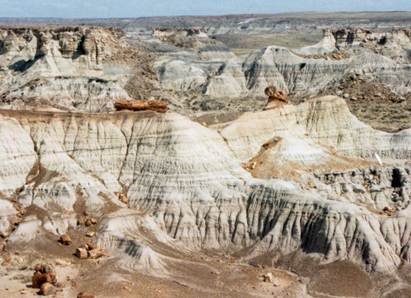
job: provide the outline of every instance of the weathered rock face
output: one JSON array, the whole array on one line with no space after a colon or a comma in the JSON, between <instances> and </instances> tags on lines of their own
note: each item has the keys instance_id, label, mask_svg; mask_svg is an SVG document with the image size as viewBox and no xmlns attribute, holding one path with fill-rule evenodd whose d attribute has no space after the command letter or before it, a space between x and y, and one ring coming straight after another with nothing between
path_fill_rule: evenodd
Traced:
<instances>
[{"instance_id":1,"label":"weathered rock face","mask_svg":"<svg viewBox=\"0 0 411 298\"><path fill-rule=\"evenodd\" d=\"M215 251L230 256L230 265L218 258L217 266L226 265L243 281L246 276L242 261L232 268L231 256L254 264L282 262L288 266L287 258L302 257L302 265L327 266L340 263L382 274L397 283L380 292L388 292L403 282L402 271L411 261L411 166L411 131L407 122L392 133L376 130L350 113L356 98L369 98L370 89L382 101L397 102L405 110L410 91L410 69L403 56L409 35L406 30L381 34L348 30L340 34L325 30L323 40L312 46L297 49L269 46L242 57L234 55L229 49L200 30L155 30L145 41L142 50L130 47L117 30L89 28L59 28L55 29L0 29L0 246L0 250L28 248L19 255L51 251L58 248L58 255L75 253L85 263L100 258L95 266L113 266L122 271L136 271L181 285L195 285L198 265L208 274L212 265L208 258ZM281 296L291 288L290 283L278 285L269 278L265 285L268 295ZM307 282L299 280L298 298L307 294ZM214 271L213 287L227 278ZM176 109L188 114L198 122L176 113ZM156 49L155 57L146 55L147 49ZM109 272L107 280L118 279L115 272ZM313 97L318 94L336 94L343 96ZM216 293L219 289L205 289L205 294ZM132 41L135 47L142 45L138 39ZM49 290L49 280L43 291ZM200 110L212 113L193 113ZM146 100L155 98L167 101Z\"/></svg>"},{"instance_id":2,"label":"weathered rock face","mask_svg":"<svg viewBox=\"0 0 411 298\"><path fill-rule=\"evenodd\" d=\"M409 130L405 130L395 134L391 134L375 130L360 121L350 113L343 99L333 96L329 96L316 100L311 100L296 106L286 106L283 110L277 109L255 113L246 113L237 120L225 128L221 132L235 156L241 160L246 161L258 154L262 145L276 136L284 138L291 136L303 140L307 137L323 145L330 146L335 149L337 153L347 156L374 159L375 152L383 158L392 159L401 159L406 160L410 158L410 141ZM253 122L253 126L248 125Z\"/></svg>"},{"instance_id":3,"label":"weathered rock face","mask_svg":"<svg viewBox=\"0 0 411 298\"><path fill-rule=\"evenodd\" d=\"M338 85L338 81L342 79L346 74L353 73L358 73L363 75L370 81L377 81L391 87L396 92L400 94L406 94L411 91L406 86L411 77L407 66L397 64L392 60L383 56L370 52L365 51L348 59L336 60L332 60L305 58L295 55L289 49L272 46L250 55L245 62L244 70L247 80L247 87L250 91L250 96L261 96L265 88L269 85L273 85L281 89L287 90L297 96L310 96L318 94L320 91L330 86Z\"/></svg>"},{"instance_id":4,"label":"weathered rock face","mask_svg":"<svg viewBox=\"0 0 411 298\"><path fill-rule=\"evenodd\" d=\"M335 182L329 182L324 174L316 177L318 185L329 185L320 192L302 188L298 183L281 180L262 180L253 178L242 166L240 160L246 161L257 155L261 146L277 135L287 140L294 138L306 140L307 150L298 151L297 147L285 147L282 154L309 165L318 163L318 157L333 156L336 152L345 156L371 158L376 151L388 165L391 159L409 159L410 133L406 131L394 135L373 130L350 115L344 102L335 98L323 98L294 107L288 106L255 114L246 114L225 128L220 134L174 113L157 114L152 112L103 114L79 114L2 112L2 125L7 125L10 141L3 144L3 154L11 151L15 158L0 159L0 169L4 176L0 191L5 194L16 190L19 204L25 207L34 205L55 215L64 214L60 220L29 216L9 238L14 242L30 240L37 230L64 233L76 215L76 206L82 201L87 214L106 215L99 226L99 244L135 259L135 263L125 261L133 268L151 272L158 268L166 268L161 252L151 246L146 234L149 230L159 242L186 249L223 248L233 251L253 246L251 256L269 252L291 253L297 251L319 254L324 261L349 260L358 263L368 270L389 271L410 260L410 233L406 227L411 224L407 198L402 194L400 205L392 198L376 199L375 209L362 203L370 196L367 191L357 198L357 191L345 196ZM386 187L397 188L396 182L401 181L402 192L408 194L407 167L399 167L400 177L389 177L386 170L381 170L381 182L377 182L375 190L383 196L391 191L377 190ZM119 201L116 193L126 190L130 210L111 213L106 211L124 208L124 203ZM386 204L399 207L401 211L389 216L377 210ZM276 148L268 146L267 151Z\"/></svg>"},{"instance_id":5,"label":"weathered rock face","mask_svg":"<svg viewBox=\"0 0 411 298\"><path fill-rule=\"evenodd\" d=\"M343 47L333 31L325 31L323 40L310 47L299 49L289 49L273 45L254 52L247 57L237 57L223 44L200 30L180 30L172 29L156 30L143 47L133 48L123 39L121 31L82 27L50 29L1 29L0 40L0 107L11 109L52 109L95 112L113 110L113 102L118 99L136 98L143 99L166 98L172 109L185 113L196 111L238 112L263 109L264 89L272 85L288 93L291 101L300 101L312 96L334 94L343 81L352 76L360 76L366 82L390 90L395 97L408 98L410 93L410 70L404 61L387 52L387 48L397 48L403 50L407 48L406 31L394 33L385 32L389 41L386 46L374 41L375 36L370 33L364 42ZM157 51L156 56L150 56L147 52L151 45ZM257 99L262 101L249 104Z\"/></svg>"},{"instance_id":6,"label":"weathered rock face","mask_svg":"<svg viewBox=\"0 0 411 298\"><path fill-rule=\"evenodd\" d=\"M406 51L409 47L409 39L406 31L371 33L363 41L342 46L341 38L336 35L337 31L325 30L323 39L315 45L297 49L291 49L272 45L254 52L245 57L225 57L214 52L208 57L200 55L197 46L165 50L156 61L155 68L161 85L164 90L173 90L177 95L177 101L188 110L239 111L260 109L263 105L250 105L246 99L265 100L265 89L269 86L273 86L288 93L291 101L302 101L314 96L334 94L341 91L341 96L347 92L346 100L350 99L349 89L340 88L347 79L354 76L361 77L364 82L390 91L395 98L407 99L411 93L410 85L411 73L406 60ZM376 40L387 35L387 44L382 44ZM354 113L360 115L365 108L353 108ZM166 34L188 35L190 34L171 31ZM196 97L201 99L205 104L196 105ZM377 127L393 131L386 125L378 125ZM365 93L365 100L373 100L372 95L368 98ZM398 107L404 110L406 103ZM391 53L388 49L397 49ZM223 104L230 100L230 105ZM366 120L371 117L361 117ZM374 123L371 118L368 123ZM402 124L401 127L410 127ZM209 40L205 37L201 40Z\"/></svg>"},{"instance_id":7,"label":"weathered rock face","mask_svg":"<svg viewBox=\"0 0 411 298\"><path fill-rule=\"evenodd\" d=\"M188 94L201 94L211 98L241 98L246 90L245 85L245 80L244 75L241 69L241 60L237 58L223 59L217 57L212 60L197 60L197 57L185 59L170 57L164 57L155 62L155 67L162 87L166 90L172 90L184 98Z\"/></svg>"},{"instance_id":8,"label":"weathered rock face","mask_svg":"<svg viewBox=\"0 0 411 298\"><path fill-rule=\"evenodd\" d=\"M369 206L371 210L380 211L388 208L394 210L394 212L402 210L408 206L410 201L410 167L386 167L384 168L376 168L354 169L347 171L342 171L339 173L323 173L315 175L320 181L330 187L333 193L341 199L353 202L358 201Z\"/></svg>"},{"instance_id":9,"label":"weathered rock face","mask_svg":"<svg viewBox=\"0 0 411 298\"><path fill-rule=\"evenodd\" d=\"M124 40L121 39L122 35L122 31L111 29L104 29L80 27L63 27L55 29L17 28L11 28L1 29L0 34L2 40L0 52L2 54L1 61L11 63L10 65L17 70L24 70L24 63L28 63L33 60L46 56L56 56L59 52L62 58L73 59L82 56L95 68L105 60L110 59L118 51L123 47L127 46ZM26 57L26 61L20 61L22 55Z\"/></svg>"},{"instance_id":10,"label":"weathered rock face","mask_svg":"<svg viewBox=\"0 0 411 298\"><path fill-rule=\"evenodd\" d=\"M408 63L410 62L409 49L411 45L411 31L408 29L394 29L390 31L381 32L361 29L362 28L347 29L338 29L331 32L335 40L335 45L338 49L361 47L370 49L378 53L391 58L397 61Z\"/></svg>"},{"instance_id":11,"label":"weathered rock face","mask_svg":"<svg viewBox=\"0 0 411 298\"><path fill-rule=\"evenodd\" d=\"M329 30L324 30L323 33L323 39L319 42L317 44L305 47L298 49L294 49L294 53L295 52L301 55L305 55L309 56L316 55L322 55L330 53L335 52L337 51L337 47L335 38L331 31Z\"/></svg>"},{"instance_id":12,"label":"weathered rock face","mask_svg":"<svg viewBox=\"0 0 411 298\"><path fill-rule=\"evenodd\" d=\"M128 98L128 92L124 89L130 79L147 83L152 79L145 75L144 80L139 80L138 76L143 76L136 69L146 67L145 53L133 48L128 44L120 30L85 27L64 27L55 29L39 28L17 28L0 29L0 102L2 107L14 109L35 109L40 105L65 110L76 110L94 112L113 109L113 99Z\"/></svg>"},{"instance_id":13,"label":"weathered rock face","mask_svg":"<svg viewBox=\"0 0 411 298\"><path fill-rule=\"evenodd\" d=\"M36 161L36 156L30 136L23 131L20 123L12 119L8 121L1 121L0 126L1 127L0 132L1 139L2 165L0 172L1 173L0 177L1 193L8 195L11 195L15 189L19 187L25 183L28 172L29 173Z\"/></svg>"},{"instance_id":14,"label":"weathered rock face","mask_svg":"<svg viewBox=\"0 0 411 298\"><path fill-rule=\"evenodd\" d=\"M65 110L69 109L93 112L113 110L113 101L120 98L129 98L128 94L122 87L112 80L108 80L91 77L80 77L61 76L57 77L34 79L21 86L15 88L11 88L3 93L2 108L22 110L25 109L34 109L42 107L52 107L58 109Z\"/></svg>"}]
</instances>

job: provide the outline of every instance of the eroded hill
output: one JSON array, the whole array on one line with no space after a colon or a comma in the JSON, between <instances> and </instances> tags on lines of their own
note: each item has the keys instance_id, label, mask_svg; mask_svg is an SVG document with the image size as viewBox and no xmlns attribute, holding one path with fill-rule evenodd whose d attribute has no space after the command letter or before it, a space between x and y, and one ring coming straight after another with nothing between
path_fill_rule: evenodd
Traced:
<instances>
[{"instance_id":1,"label":"eroded hill","mask_svg":"<svg viewBox=\"0 0 411 298\"><path fill-rule=\"evenodd\" d=\"M83 292L102 297L211 297L395 297L410 294L411 227L410 186L411 157L410 102L409 31L400 28L376 31L360 29L325 30L322 39L316 44L293 48L270 45L244 56L238 55L204 28L162 28L151 31L144 30L127 39L120 30L84 27L47 28L5 28L0 30L0 236L2 264L0 296L32 297L39 291L26 285L38 285L42 275L49 288L59 297L74 297ZM154 102L126 101L132 99L162 99ZM34 266L40 262L51 266Z\"/></svg>"}]
</instances>

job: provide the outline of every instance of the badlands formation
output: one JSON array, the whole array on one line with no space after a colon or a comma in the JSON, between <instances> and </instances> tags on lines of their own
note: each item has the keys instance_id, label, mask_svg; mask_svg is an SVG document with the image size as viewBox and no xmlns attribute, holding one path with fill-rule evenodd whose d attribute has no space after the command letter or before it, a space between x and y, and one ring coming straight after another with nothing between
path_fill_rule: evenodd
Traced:
<instances>
[{"instance_id":1,"label":"badlands formation","mask_svg":"<svg viewBox=\"0 0 411 298\"><path fill-rule=\"evenodd\" d=\"M128 85L136 84L140 86L138 96L146 96L147 88L151 92L155 89L153 75L150 68L150 55L135 48L130 47L125 39L121 30L77 27L63 28L0 28L0 103L2 108L11 109L38 109L45 106L61 110L77 110L91 112L110 111L113 107L112 100L129 98L129 94L123 89Z\"/></svg>"},{"instance_id":2,"label":"badlands formation","mask_svg":"<svg viewBox=\"0 0 411 298\"><path fill-rule=\"evenodd\" d=\"M207 28L174 29L157 27L148 33L124 34L121 30L92 27L14 27L0 28L0 223L2 267L0 271L0 296L27 297L50 293L57 297L409 297L411 293L411 135L410 102L411 86L410 57L411 33L406 29L371 30L355 28L326 29L319 43L294 49L271 45L243 56L236 54ZM378 104L382 111L372 110Z\"/></svg>"}]
</instances>

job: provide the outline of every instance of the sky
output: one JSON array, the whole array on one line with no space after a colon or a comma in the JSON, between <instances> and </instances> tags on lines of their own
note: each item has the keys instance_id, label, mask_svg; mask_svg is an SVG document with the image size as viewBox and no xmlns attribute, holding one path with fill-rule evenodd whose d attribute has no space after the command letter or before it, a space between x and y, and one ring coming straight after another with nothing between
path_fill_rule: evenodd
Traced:
<instances>
[{"instance_id":1,"label":"sky","mask_svg":"<svg viewBox=\"0 0 411 298\"><path fill-rule=\"evenodd\" d=\"M396 10L411 11L411 0L288 0L0 0L0 17L35 17L78 18L123 18L149 16L196 15L211 15L253 13L263 13L268 14L286 12L317 11L391 11Z\"/></svg>"}]
</instances>

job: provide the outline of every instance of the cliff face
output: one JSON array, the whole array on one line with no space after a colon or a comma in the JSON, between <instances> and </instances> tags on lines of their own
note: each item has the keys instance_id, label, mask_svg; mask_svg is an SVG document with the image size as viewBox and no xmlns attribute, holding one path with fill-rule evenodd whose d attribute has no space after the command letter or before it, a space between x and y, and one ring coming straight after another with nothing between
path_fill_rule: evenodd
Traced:
<instances>
[{"instance_id":1,"label":"cliff face","mask_svg":"<svg viewBox=\"0 0 411 298\"><path fill-rule=\"evenodd\" d=\"M150 77L146 74L142 75L139 69L147 67L146 53L133 48L128 44L120 30L88 27L63 27L53 29L43 28L14 28L0 29L0 101L3 108L22 109L26 108L35 109L39 106L50 107L65 110L76 110L94 112L113 109L113 101L116 99L129 98L128 92L124 89L130 80L140 81L141 85L152 85Z\"/></svg>"},{"instance_id":2,"label":"cliff face","mask_svg":"<svg viewBox=\"0 0 411 298\"><path fill-rule=\"evenodd\" d=\"M335 39L335 46L340 49L355 48L361 47L370 49L378 53L389 57L403 63L409 63L410 61L409 49L411 45L411 33L409 29L396 29L385 31L374 31L358 28L350 28L346 29L345 28L330 31Z\"/></svg>"},{"instance_id":3,"label":"cliff face","mask_svg":"<svg viewBox=\"0 0 411 298\"><path fill-rule=\"evenodd\" d=\"M330 151L348 156L372 159L377 151L387 163L393 158L399 160L409 158L410 132L393 135L373 130L350 115L342 100L325 98L294 107L286 107L280 111L272 110L262 112L251 119L252 114L247 114L224 129L220 134L174 113L159 114L152 112L83 115L78 114L2 112L1 133L8 142L3 142L0 169L2 176L0 191L5 199L16 192L18 202L23 207L36 206L54 214L64 214L61 220L51 222L41 216L31 224L41 233L63 233L78 215L75 206L81 201L87 213L104 218L99 234L100 244L115 251L126 249L123 245L136 245L131 239L142 237L141 232L133 222L143 221L158 241L192 250L210 248L237 250L252 247L251 257L268 252L290 253L297 251L320 254L323 261L349 260L357 263L367 269L387 272L410 260L409 203L408 168L392 165L391 169L397 168L403 180L388 176L375 184L382 197L375 204L365 188L362 203L355 199L355 193L351 192L351 199L335 196L339 191L337 186L325 180L325 173L316 175L316 183L324 188L319 192L289 181L255 179L243 168L239 159L248 160L257 154L261 146L278 134L287 139L304 135ZM161 252L144 244L135 261L137 267L145 262L138 258L153 258L153 266L161 266ZM28 241L22 226L11 234L12 241ZM289 147L284 154L300 157L295 162L310 160L293 147ZM128 208L137 212L128 214L128 219L105 210L114 210ZM400 210L393 215L386 215L380 208L392 206ZM119 191L128 197L127 207L116 198ZM399 197L386 197L394 189L383 191L389 184L397 190ZM316 150L314 145L308 142L308 149ZM245 123L254 125L245 127Z\"/></svg>"},{"instance_id":4,"label":"cliff face","mask_svg":"<svg viewBox=\"0 0 411 298\"><path fill-rule=\"evenodd\" d=\"M2 41L0 51L3 59L11 61L15 58L19 58L20 55L25 55L31 60L49 55L55 55L59 52L63 58L72 59L84 55L90 63L98 64L111 57L120 49L127 46L125 42L122 38L123 33L119 30L79 27L62 27L57 29L17 28L10 28L0 29L0 34ZM18 70L20 65L15 65Z\"/></svg>"}]
</instances>

